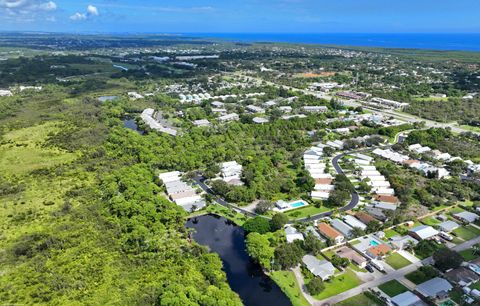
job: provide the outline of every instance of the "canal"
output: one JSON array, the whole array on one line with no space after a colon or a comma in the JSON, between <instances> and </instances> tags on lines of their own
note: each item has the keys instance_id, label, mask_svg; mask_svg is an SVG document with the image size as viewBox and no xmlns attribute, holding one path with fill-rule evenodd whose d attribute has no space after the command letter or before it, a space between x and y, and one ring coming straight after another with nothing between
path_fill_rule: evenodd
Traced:
<instances>
[{"instance_id":1,"label":"canal","mask_svg":"<svg viewBox=\"0 0 480 306\"><path fill-rule=\"evenodd\" d=\"M268 276L264 274L260 266L252 261L246 251L244 230L227 219L216 215L203 215L205 216L194 217L187 222L186 227L195 229L193 237L199 244L208 246L211 251L217 253L223 262L224 267L230 287L238 294L246 306L289 306L291 303L287 296L280 289Z\"/></svg>"}]
</instances>

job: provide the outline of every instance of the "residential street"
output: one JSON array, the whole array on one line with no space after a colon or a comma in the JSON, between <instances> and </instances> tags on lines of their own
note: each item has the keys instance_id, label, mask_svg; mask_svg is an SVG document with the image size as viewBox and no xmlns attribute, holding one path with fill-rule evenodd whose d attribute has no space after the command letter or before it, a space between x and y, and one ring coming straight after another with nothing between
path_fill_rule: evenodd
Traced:
<instances>
[{"instance_id":1,"label":"residential street","mask_svg":"<svg viewBox=\"0 0 480 306\"><path fill-rule=\"evenodd\" d=\"M344 292L337 295L321 301L316 301L313 305L323 306L332 305L359 294L368 289L376 287L384 283L394 279L401 279L405 275L418 269L418 267L422 266L422 262L431 262L431 257L430 257L420 262L413 263L403 268L394 271L381 277L376 279L369 282L364 283L359 286ZM461 251L467 249L480 242L480 236L473 239L465 242L454 247L453 250L457 251Z\"/></svg>"}]
</instances>

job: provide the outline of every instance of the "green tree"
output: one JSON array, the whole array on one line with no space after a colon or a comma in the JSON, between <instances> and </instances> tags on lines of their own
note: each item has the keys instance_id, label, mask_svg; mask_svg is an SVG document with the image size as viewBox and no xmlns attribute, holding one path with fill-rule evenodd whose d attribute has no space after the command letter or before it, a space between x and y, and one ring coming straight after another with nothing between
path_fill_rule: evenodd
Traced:
<instances>
[{"instance_id":1,"label":"green tree","mask_svg":"<svg viewBox=\"0 0 480 306\"><path fill-rule=\"evenodd\" d=\"M283 244L276 248L274 253L275 263L277 265L282 269L289 269L294 267L298 265L302 258L305 253L300 243L296 243L297 241L292 243Z\"/></svg>"},{"instance_id":2,"label":"green tree","mask_svg":"<svg viewBox=\"0 0 480 306\"><path fill-rule=\"evenodd\" d=\"M272 231L275 231L283 228L286 223L287 225L288 220L289 220L287 216L285 214L281 213L276 213L272 218L270 222L271 227Z\"/></svg>"},{"instance_id":3,"label":"green tree","mask_svg":"<svg viewBox=\"0 0 480 306\"><path fill-rule=\"evenodd\" d=\"M254 232L262 234L269 232L271 228L270 225L269 221L265 218L257 216L257 217L252 218L247 220L243 225L244 230L249 233Z\"/></svg>"},{"instance_id":4,"label":"green tree","mask_svg":"<svg viewBox=\"0 0 480 306\"><path fill-rule=\"evenodd\" d=\"M274 255L274 248L270 246L270 243L267 237L255 232L253 232L249 234L248 233L246 243L247 251L252 258L263 267L268 270L271 269L271 261Z\"/></svg>"},{"instance_id":5,"label":"green tree","mask_svg":"<svg viewBox=\"0 0 480 306\"><path fill-rule=\"evenodd\" d=\"M460 266L463 261L463 257L458 253L457 252L447 248L440 248L440 249L434 252L433 255L433 259L435 263L435 266L441 270L445 271L450 269L454 269L460 267Z\"/></svg>"},{"instance_id":6,"label":"green tree","mask_svg":"<svg viewBox=\"0 0 480 306\"><path fill-rule=\"evenodd\" d=\"M306 286L307 291L311 294L309 295L317 295L321 293L325 288L325 286L323 282L320 278L316 277L315 277L307 283Z\"/></svg>"}]
</instances>

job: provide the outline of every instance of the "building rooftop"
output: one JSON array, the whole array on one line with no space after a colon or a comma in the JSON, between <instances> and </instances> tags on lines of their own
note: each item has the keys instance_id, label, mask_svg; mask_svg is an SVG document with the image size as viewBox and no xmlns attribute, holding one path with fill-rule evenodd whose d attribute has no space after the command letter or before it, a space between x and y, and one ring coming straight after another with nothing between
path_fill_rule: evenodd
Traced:
<instances>
[{"instance_id":1,"label":"building rooftop","mask_svg":"<svg viewBox=\"0 0 480 306\"><path fill-rule=\"evenodd\" d=\"M328 238L335 239L336 237L343 236L342 234L330 226L329 224L322 222L323 223L319 223L317 226L321 234Z\"/></svg>"},{"instance_id":2,"label":"building rooftop","mask_svg":"<svg viewBox=\"0 0 480 306\"><path fill-rule=\"evenodd\" d=\"M368 252L376 257L383 256L392 251L392 250L388 245L384 244L379 244L381 245L373 246L367 249Z\"/></svg>"},{"instance_id":3,"label":"building rooftop","mask_svg":"<svg viewBox=\"0 0 480 306\"><path fill-rule=\"evenodd\" d=\"M325 260L320 260L315 257L316 256L309 255L305 255L302 259L303 262L306 266L309 271L316 276L320 277L323 280L331 276L335 273L335 268L329 261Z\"/></svg>"},{"instance_id":4,"label":"building rooftop","mask_svg":"<svg viewBox=\"0 0 480 306\"><path fill-rule=\"evenodd\" d=\"M410 229L409 233L415 233L419 238L423 239L427 239L432 237L438 235L439 232L432 227L427 225L421 225L414 228Z\"/></svg>"},{"instance_id":5,"label":"building rooftop","mask_svg":"<svg viewBox=\"0 0 480 306\"><path fill-rule=\"evenodd\" d=\"M406 291L406 292L400 294L396 296L392 297L391 302L396 306L419 306L428 305L422 301L419 297L410 291Z\"/></svg>"},{"instance_id":6,"label":"building rooftop","mask_svg":"<svg viewBox=\"0 0 480 306\"><path fill-rule=\"evenodd\" d=\"M421 294L425 297L430 297L434 298L438 296L443 292L447 292L453 288L451 284L446 280L442 278L438 277L436 277L432 279L418 285L415 290Z\"/></svg>"}]
</instances>

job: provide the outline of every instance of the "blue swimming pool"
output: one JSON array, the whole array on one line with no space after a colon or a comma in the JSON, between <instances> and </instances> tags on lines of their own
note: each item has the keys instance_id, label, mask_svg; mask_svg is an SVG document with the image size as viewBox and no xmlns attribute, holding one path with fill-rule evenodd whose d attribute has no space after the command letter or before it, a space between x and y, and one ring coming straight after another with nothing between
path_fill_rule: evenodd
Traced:
<instances>
[{"instance_id":1,"label":"blue swimming pool","mask_svg":"<svg viewBox=\"0 0 480 306\"><path fill-rule=\"evenodd\" d=\"M377 241L373 240L371 240L370 243L371 246L378 246L379 244Z\"/></svg>"},{"instance_id":2,"label":"blue swimming pool","mask_svg":"<svg viewBox=\"0 0 480 306\"><path fill-rule=\"evenodd\" d=\"M297 201L297 202L290 203L290 205L292 208L296 208L301 207L307 205L305 202L301 201Z\"/></svg>"}]
</instances>

